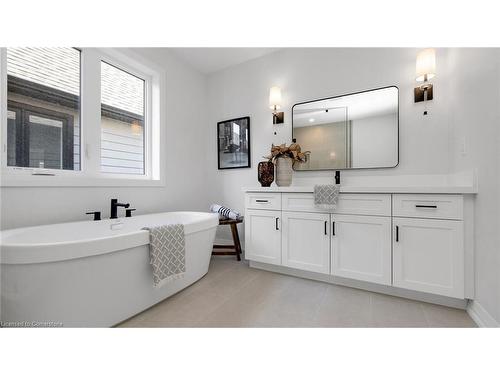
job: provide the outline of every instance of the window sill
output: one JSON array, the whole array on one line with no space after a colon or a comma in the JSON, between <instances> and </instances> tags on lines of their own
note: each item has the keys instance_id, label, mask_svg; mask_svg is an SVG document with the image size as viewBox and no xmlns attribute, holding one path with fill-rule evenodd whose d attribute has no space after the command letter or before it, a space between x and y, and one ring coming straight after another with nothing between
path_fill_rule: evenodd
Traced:
<instances>
[{"instance_id":1,"label":"window sill","mask_svg":"<svg viewBox=\"0 0 500 375\"><path fill-rule=\"evenodd\" d=\"M25 175L2 174L0 184L1 187L161 187L166 186L164 180L156 180L144 178L109 177L103 176L95 177L90 177L81 175L75 176L61 176Z\"/></svg>"}]
</instances>

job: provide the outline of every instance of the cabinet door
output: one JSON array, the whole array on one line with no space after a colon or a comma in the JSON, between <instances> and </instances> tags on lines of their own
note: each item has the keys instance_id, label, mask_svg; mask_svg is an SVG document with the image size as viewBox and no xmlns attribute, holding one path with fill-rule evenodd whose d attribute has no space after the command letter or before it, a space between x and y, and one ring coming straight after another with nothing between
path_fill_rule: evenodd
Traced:
<instances>
[{"instance_id":1,"label":"cabinet door","mask_svg":"<svg viewBox=\"0 0 500 375\"><path fill-rule=\"evenodd\" d=\"M245 259L261 262L280 265L281 263L281 232L280 227L281 215L281 211L274 211L247 209L245 215Z\"/></svg>"},{"instance_id":2,"label":"cabinet door","mask_svg":"<svg viewBox=\"0 0 500 375\"><path fill-rule=\"evenodd\" d=\"M329 252L330 240L329 236L330 230L330 214L325 214L298 212L288 212L284 211L282 214L283 222L282 245L282 265L290 267L315 272L329 274Z\"/></svg>"},{"instance_id":3,"label":"cabinet door","mask_svg":"<svg viewBox=\"0 0 500 375\"><path fill-rule=\"evenodd\" d=\"M394 286L419 291L459 298L464 298L464 260L463 221L424 219L394 218L394 256L393 260L394 274Z\"/></svg>"},{"instance_id":4,"label":"cabinet door","mask_svg":"<svg viewBox=\"0 0 500 375\"><path fill-rule=\"evenodd\" d=\"M332 240L331 244L332 260L332 274L338 276L381 284L391 285L391 218L387 217L345 215L333 214L332 219Z\"/></svg>"}]
</instances>

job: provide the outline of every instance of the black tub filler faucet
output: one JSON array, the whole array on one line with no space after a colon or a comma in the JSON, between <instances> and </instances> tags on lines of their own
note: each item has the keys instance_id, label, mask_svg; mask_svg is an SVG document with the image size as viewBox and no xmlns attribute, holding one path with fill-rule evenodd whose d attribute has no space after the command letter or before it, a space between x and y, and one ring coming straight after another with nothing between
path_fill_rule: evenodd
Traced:
<instances>
[{"instance_id":1,"label":"black tub filler faucet","mask_svg":"<svg viewBox=\"0 0 500 375\"><path fill-rule=\"evenodd\" d=\"M118 203L118 200L116 199L111 199L111 212L110 219L114 219L118 218L117 213L117 211L118 207L122 207L127 208L131 205L128 203Z\"/></svg>"}]
</instances>

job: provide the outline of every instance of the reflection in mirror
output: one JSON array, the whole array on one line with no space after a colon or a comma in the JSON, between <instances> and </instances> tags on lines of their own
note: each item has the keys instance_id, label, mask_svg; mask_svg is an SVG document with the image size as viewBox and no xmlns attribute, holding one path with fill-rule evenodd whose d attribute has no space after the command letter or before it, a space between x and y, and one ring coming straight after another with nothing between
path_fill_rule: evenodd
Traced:
<instances>
[{"instance_id":1,"label":"reflection in mirror","mask_svg":"<svg viewBox=\"0 0 500 375\"><path fill-rule=\"evenodd\" d=\"M348 95L298 104L293 107L292 114L293 136L303 149L311 152L305 163L295 163L294 170L320 170L395 167L398 163L398 90L395 86Z\"/></svg>"}]
</instances>

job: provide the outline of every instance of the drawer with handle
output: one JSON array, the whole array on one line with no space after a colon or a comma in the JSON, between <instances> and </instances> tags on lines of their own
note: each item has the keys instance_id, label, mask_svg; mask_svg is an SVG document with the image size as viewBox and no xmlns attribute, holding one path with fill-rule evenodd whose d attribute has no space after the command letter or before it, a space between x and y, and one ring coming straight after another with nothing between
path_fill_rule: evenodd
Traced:
<instances>
[{"instance_id":1,"label":"drawer with handle","mask_svg":"<svg viewBox=\"0 0 500 375\"><path fill-rule=\"evenodd\" d=\"M281 210L281 193L246 193L245 198L246 208L255 209L277 210Z\"/></svg>"},{"instance_id":2,"label":"drawer with handle","mask_svg":"<svg viewBox=\"0 0 500 375\"><path fill-rule=\"evenodd\" d=\"M391 198L390 194L349 194L343 193L339 195L337 204L335 210L315 206L313 193L282 193L282 209L285 211L322 212L330 212L342 214L362 215L391 216Z\"/></svg>"},{"instance_id":3,"label":"drawer with handle","mask_svg":"<svg viewBox=\"0 0 500 375\"><path fill-rule=\"evenodd\" d=\"M410 194L395 194L393 197L393 216L400 217L431 218L462 220L463 218L463 197L460 195L432 195Z\"/></svg>"}]
</instances>

